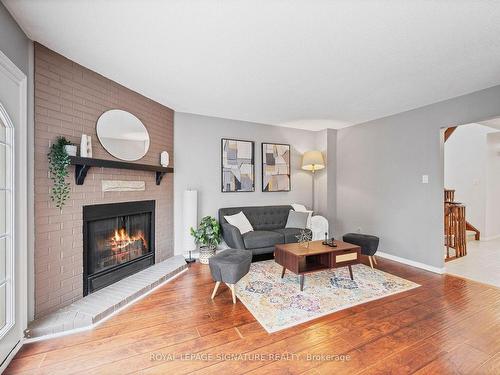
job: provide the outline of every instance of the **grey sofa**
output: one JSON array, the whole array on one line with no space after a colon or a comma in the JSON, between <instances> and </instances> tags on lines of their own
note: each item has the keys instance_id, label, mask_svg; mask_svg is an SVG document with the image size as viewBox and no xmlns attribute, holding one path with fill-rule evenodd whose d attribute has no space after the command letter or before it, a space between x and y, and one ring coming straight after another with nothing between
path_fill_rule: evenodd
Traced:
<instances>
[{"instance_id":1,"label":"grey sofa","mask_svg":"<svg viewBox=\"0 0 500 375\"><path fill-rule=\"evenodd\" d=\"M229 247L235 249L244 249L252 251L253 255L267 254L273 253L275 244L298 242L296 236L300 234L301 229L297 228L285 228L289 213L293 207L286 205L280 206L264 206L242 207L220 208L218 214L224 240ZM241 235L240 231L234 226L230 224L225 220L224 216L236 214L242 211L248 219L253 227L254 231Z\"/></svg>"}]
</instances>

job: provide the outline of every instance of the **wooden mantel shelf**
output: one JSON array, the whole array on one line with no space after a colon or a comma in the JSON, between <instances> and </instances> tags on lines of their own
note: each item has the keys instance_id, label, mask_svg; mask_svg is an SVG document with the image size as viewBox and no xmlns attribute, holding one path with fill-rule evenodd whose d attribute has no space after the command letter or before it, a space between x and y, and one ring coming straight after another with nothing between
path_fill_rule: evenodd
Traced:
<instances>
[{"instance_id":1,"label":"wooden mantel shelf","mask_svg":"<svg viewBox=\"0 0 500 375\"><path fill-rule=\"evenodd\" d=\"M174 172L173 167L166 167L151 165L134 163L112 160L108 160L82 157L70 156L70 164L75 166L75 183L78 185L83 185L88 171L91 167L97 167L110 168L134 170L150 171L156 173L156 185L160 185L162 179L165 174Z\"/></svg>"}]
</instances>

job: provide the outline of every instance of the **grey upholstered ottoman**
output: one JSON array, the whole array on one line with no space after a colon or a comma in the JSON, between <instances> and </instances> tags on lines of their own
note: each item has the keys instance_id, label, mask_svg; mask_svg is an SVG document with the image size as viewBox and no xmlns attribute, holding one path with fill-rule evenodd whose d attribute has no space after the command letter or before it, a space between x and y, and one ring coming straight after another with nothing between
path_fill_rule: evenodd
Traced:
<instances>
[{"instance_id":1,"label":"grey upholstered ottoman","mask_svg":"<svg viewBox=\"0 0 500 375\"><path fill-rule=\"evenodd\" d=\"M209 265L212 277L216 283L211 298L214 298L221 282L223 282L231 289L233 302L236 303L236 298L234 286L240 279L248 273L252 259L252 252L248 250L228 249L214 256L209 259Z\"/></svg>"},{"instance_id":2,"label":"grey upholstered ottoman","mask_svg":"<svg viewBox=\"0 0 500 375\"><path fill-rule=\"evenodd\" d=\"M373 261L377 266L377 260L376 262L375 254L378 248L379 238L375 236L357 233L348 233L343 236L343 241L346 242L357 245L361 247L361 253L368 256L371 267L373 268Z\"/></svg>"}]
</instances>

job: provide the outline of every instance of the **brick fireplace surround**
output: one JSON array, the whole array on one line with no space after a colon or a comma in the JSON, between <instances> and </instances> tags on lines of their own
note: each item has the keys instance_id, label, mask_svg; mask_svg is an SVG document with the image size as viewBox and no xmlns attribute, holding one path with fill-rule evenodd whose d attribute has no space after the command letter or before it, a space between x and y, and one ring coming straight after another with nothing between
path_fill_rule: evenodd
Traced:
<instances>
[{"instance_id":1,"label":"brick fireplace surround","mask_svg":"<svg viewBox=\"0 0 500 375\"><path fill-rule=\"evenodd\" d=\"M156 200L156 263L173 256L173 175L169 174L163 178L160 186L155 185L155 174L150 172L113 169L91 168L83 185L74 185L74 167L70 167L71 196L62 211L54 206L49 197L51 182L48 176L47 154L50 146L57 136L62 136L79 145L82 133L92 136L93 158L116 160L105 151L98 141L95 128L98 117L105 111L111 109L121 109L131 112L141 120L148 130L151 139L148 154L137 163L159 165L159 153L165 149L170 155L170 166L173 166L173 111L82 66L36 43L35 48L35 151L34 155L35 173L35 317L40 318L83 297L83 279L82 206L95 204L144 200ZM135 180L146 181L146 190L142 192L101 192L102 179L111 180Z\"/></svg>"}]
</instances>

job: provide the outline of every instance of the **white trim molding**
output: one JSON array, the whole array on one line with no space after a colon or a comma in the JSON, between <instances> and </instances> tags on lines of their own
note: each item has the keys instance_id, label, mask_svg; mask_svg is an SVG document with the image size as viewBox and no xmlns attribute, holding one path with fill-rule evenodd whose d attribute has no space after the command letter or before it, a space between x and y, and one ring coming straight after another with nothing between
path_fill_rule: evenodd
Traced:
<instances>
[{"instance_id":1,"label":"white trim molding","mask_svg":"<svg viewBox=\"0 0 500 375\"><path fill-rule=\"evenodd\" d=\"M394 255L379 251L377 251L375 255L380 257L383 258L394 261L411 266L435 273L440 274L444 274L445 272L445 267L439 268L432 266L419 262L396 256Z\"/></svg>"},{"instance_id":2,"label":"white trim molding","mask_svg":"<svg viewBox=\"0 0 500 375\"><path fill-rule=\"evenodd\" d=\"M485 241L490 241L495 240L500 238L500 234L499 234L497 235L496 235L488 237L484 237L480 239L480 242Z\"/></svg>"},{"instance_id":3,"label":"white trim molding","mask_svg":"<svg viewBox=\"0 0 500 375\"><path fill-rule=\"evenodd\" d=\"M8 194L5 200L6 215L10 220L6 228L6 233L0 233L0 240L5 240L5 281L0 280L0 286L5 286L5 291L6 295L5 300L6 304L5 315L5 324L0 330L0 341L5 337L16 323L16 274L15 247L17 239L17 234L15 206L15 200L17 197L15 180L16 176L15 159L16 161L15 148L15 128L5 108L0 101L0 126L5 126L5 142L0 142L4 148L6 161L11 161L5 167L5 188L0 188L0 191L4 191Z\"/></svg>"},{"instance_id":4,"label":"white trim molding","mask_svg":"<svg viewBox=\"0 0 500 375\"><path fill-rule=\"evenodd\" d=\"M2 107L0 113L2 120L14 130L12 149L14 155L13 162L15 163L12 176L15 189L12 193L12 202L14 206L13 223L11 230L16 260L15 271L11 276L15 282L13 290L16 293L15 297L19 302L14 312L15 316L14 326L6 336L15 335L17 340L12 340L13 348L1 366L6 366L23 343L23 332L27 325L28 304L27 297L27 222L28 218L27 209L28 182L27 137L27 109L28 96L27 89L27 76L0 50L0 70L4 76L18 87L18 115L11 118L18 118L15 124L8 124L9 118L6 110Z\"/></svg>"}]
</instances>

